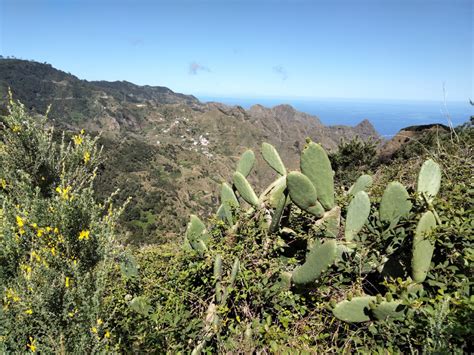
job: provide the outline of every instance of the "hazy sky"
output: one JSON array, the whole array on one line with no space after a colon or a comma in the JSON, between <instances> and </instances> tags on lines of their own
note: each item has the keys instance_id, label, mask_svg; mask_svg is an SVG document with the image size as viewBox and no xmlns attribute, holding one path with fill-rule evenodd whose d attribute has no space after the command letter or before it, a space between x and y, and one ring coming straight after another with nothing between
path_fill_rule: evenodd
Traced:
<instances>
[{"instance_id":1,"label":"hazy sky","mask_svg":"<svg viewBox=\"0 0 474 355\"><path fill-rule=\"evenodd\" d=\"M86 80L127 80L135 83L166 86L176 91L197 95L251 97L326 97L349 98L442 99L444 82L449 100L465 100L473 97L473 0L434 0L260 1L211 1L189 0L158 1L126 0L103 1L0 0L0 53L49 63Z\"/></svg>"}]
</instances>

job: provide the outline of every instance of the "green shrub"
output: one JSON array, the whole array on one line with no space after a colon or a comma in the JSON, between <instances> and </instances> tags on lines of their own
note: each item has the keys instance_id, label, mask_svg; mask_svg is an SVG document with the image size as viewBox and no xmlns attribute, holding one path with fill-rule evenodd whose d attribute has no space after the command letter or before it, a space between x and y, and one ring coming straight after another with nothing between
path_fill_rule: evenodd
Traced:
<instances>
[{"instance_id":1,"label":"green shrub","mask_svg":"<svg viewBox=\"0 0 474 355\"><path fill-rule=\"evenodd\" d=\"M106 320L101 313L101 302L108 276L113 266L113 258L118 255L114 243L114 228L120 211L113 207L111 198L103 204L94 202L92 185L101 159L95 140L81 132L73 136L72 142L67 142L64 136L59 143L55 141L53 128L48 126L46 118L30 116L21 104L10 99L9 114L1 119L0 153L2 164L0 168L0 202L1 206L0 243L0 288L2 303L0 341L5 351L12 352L38 351L45 352L88 352L107 348L110 336Z\"/></svg>"},{"instance_id":2,"label":"green shrub","mask_svg":"<svg viewBox=\"0 0 474 355\"><path fill-rule=\"evenodd\" d=\"M349 141L341 140L336 151L328 155L335 173L335 178L338 183L342 185L350 185L363 173L369 173L375 168L377 160L377 145L380 143L370 139L365 141L357 137Z\"/></svg>"}]
</instances>

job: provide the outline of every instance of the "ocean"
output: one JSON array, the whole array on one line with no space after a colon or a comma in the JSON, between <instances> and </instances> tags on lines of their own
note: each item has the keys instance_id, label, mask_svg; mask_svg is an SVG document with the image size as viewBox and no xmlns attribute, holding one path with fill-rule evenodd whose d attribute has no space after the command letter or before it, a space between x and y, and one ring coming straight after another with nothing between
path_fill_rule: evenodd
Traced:
<instances>
[{"instance_id":1,"label":"ocean","mask_svg":"<svg viewBox=\"0 0 474 355\"><path fill-rule=\"evenodd\" d=\"M469 101L452 101L445 103L441 101L423 101L389 100L343 99L314 99L310 100L294 99L261 99L197 96L202 102L215 101L230 105L239 105L247 109L254 104L260 104L266 107L271 107L281 104L288 104L300 111L317 116L326 125L347 125L354 126L366 118L372 123L379 134L385 138L389 138L396 134L400 129L408 126L435 123L440 123L450 126L449 117L453 126L467 122L474 113L474 106L470 105Z\"/></svg>"}]
</instances>

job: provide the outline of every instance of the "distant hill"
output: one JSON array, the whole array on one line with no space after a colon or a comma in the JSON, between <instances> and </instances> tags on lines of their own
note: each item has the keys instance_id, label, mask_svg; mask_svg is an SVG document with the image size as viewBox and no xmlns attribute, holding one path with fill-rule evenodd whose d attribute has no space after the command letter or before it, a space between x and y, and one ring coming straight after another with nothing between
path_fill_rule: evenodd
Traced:
<instances>
[{"instance_id":1,"label":"distant hill","mask_svg":"<svg viewBox=\"0 0 474 355\"><path fill-rule=\"evenodd\" d=\"M44 113L48 105L52 104L50 116L56 126L60 129L72 131L84 128L90 132L101 132L107 160L97 185L102 198L117 188L121 189L120 197L132 196L133 200L124 217L124 225L129 233L129 238L137 242L151 242L172 236L183 228L190 212L207 213L215 206L221 181L228 181L240 154L249 147L259 152L259 145L265 141L275 145L288 168L295 169L299 164L298 158L301 145L308 136L329 150L335 149L341 139L349 139L356 136L366 139L379 137L373 126L366 120L354 127L344 126L324 126L318 118L296 110L288 105L281 105L270 108L256 105L247 110L239 106L230 106L219 103L202 103L194 96L177 93L165 87L149 86L139 86L128 82L86 81L54 68L49 64L13 59L0 59L0 96L5 104L8 86L12 89L14 96L35 112ZM273 173L270 169L260 168L249 177L255 183L266 184L271 178ZM257 161L261 167L265 167L259 155Z\"/></svg>"}]
</instances>

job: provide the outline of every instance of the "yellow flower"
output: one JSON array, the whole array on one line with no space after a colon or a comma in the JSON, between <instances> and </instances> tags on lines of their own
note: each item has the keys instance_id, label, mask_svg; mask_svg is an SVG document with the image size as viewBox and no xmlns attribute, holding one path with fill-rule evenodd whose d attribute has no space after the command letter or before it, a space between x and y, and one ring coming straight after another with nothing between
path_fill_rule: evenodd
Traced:
<instances>
[{"instance_id":1,"label":"yellow flower","mask_svg":"<svg viewBox=\"0 0 474 355\"><path fill-rule=\"evenodd\" d=\"M96 333L95 334L98 332L96 327L92 327L91 329L92 333Z\"/></svg>"},{"instance_id":2,"label":"yellow flower","mask_svg":"<svg viewBox=\"0 0 474 355\"><path fill-rule=\"evenodd\" d=\"M30 255L30 259L34 259L38 262L42 261L41 260L41 257L34 251L32 251Z\"/></svg>"},{"instance_id":3,"label":"yellow flower","mask_svg":"<svg viewBox=\"0 0 474 355\"><path fill-rule=\"evenodd\" d=\"M5 189L7 185L7 183L5 179L0 179L1 185L3 189Z\"/></svg>"},{"instance_id":4,"label":"yellow flower","mask_svg":"<svg viewBox=\"0 0 474 355\"><path fill-rule=\"evenodd\" d=\"M83 159L84 159L84 163L87 164L90 160L90 154L87 150L84 154Z\"/></svg>"},{"instance_id":5,"label":"yellow flower","mask_svg":"<svg viewBox=\"0 0 474 355\"><path fill-rule=\"evenodd\" d=\"M32 227L36 229L37 227L38 229L38 227L37 223L32 223L31 226Z\"/></svg>"},{"instance_id":6,"label":"yellow flower","mask_svg":"<svg viewBox=\"0 0 474 355\"><path fill-rule=\"evenodd\" d=\"M29 337L30 343L26 345L28 346L27 347L32 351L30 352L35 352L36 350L36 344L35 346L36 340L31 337Z\"/></svg>"},{"instance_id":7,"label":"yellow flower","mask_svg":"<svg viewBox=\"0 0 474 355\"><path fill-rule=\"evenodd\" d=\"M65 279L65 287L68 288L70 287L70 279L71 278L67 277Z\"/></svg>"},{"instance_id":8,"label":"yellow flower","mask_svg":"<svg viewBox=\"0 0 474 355\"><path fill-rule=\"evenodd\" d=\"M15 133L16 133L21 131L21 126L19 125L15 125L12 127L12 131Z\"/></svg>"},{"instance_id":9,"label":"yellow flower","mask_svg":"<svg viewBox=\"0 0 474 355\"><path fill-rule=\"evenodd\" d=\"M51 253L54 257L56 254L55 247L52 247L51 249Z\"/></svg>"},{"instance_id":10,"label":"yellow flower","mask_svg":"<svg viewBox=\"0 0 474 355\"><path fill-rule=\"evenodd\" d=\"M56 192L58 192L64 200L72 200L72 197L69 192L70 192L71 188L72 187L68 186L64 189L58 186L56 189Z\"/></svg>"},{"instance_id":11,"label":"yellow flower","mask_svg":"<svg viewBox=\"0 0 474 355\"><path fill-rule=\"evenodd\" d=\"M99 325L99 326L103 324L103 321L101 319L97 319L97 325Z\"/></svg>"},{"instance_id":12,"label":"yellow flower","mask_svg":"<svg viewBox=\"0 0 474 355\"><path fill-rule=\"evenodd\" d=\"M107 338L110 338L110 334L111 335L109 331L107 330L104 335L106 339Z\"/></svg>"},{"instance_id":13,"label":"yellow flower","mask_svg":"<svg viewBox=\"0 0 474 355\"><path fill-rule=\"evenodd\" d=\"M39 228L37 231L37 236L40 237L43 235L44 231L44 230L43 228Z\"/></svg>"},{"instance_id":14,"label":"yellow flower","mask_svg":"<svg viewBox=\"0 0 474 355\"><path fill-rule=\"evenodd\" d=\"M35 258L37 262L40 262L41 260L40 254L39 256L35 251L32 251L31 254L31 258Z\"/></svg>"},{"instance_id":15,"label":"yellow flower","mask_svg":"<svg viewBox=\"0 0 474 355\"><path fill-rule=\"evenodd\" d=\"M89 239L90 231L88 230L83 231L85 230L81 231L78 238L80 239L78 240L83 240L83 239L87 240Z\"/></svg>"},{"instance_id":16,"label":"yellow flower","mask_svg":"<svg viewBox=\"0 0 474 355\"><path fill-rule=\"evenodd\" d=\"M85 131L84 129L81 129L80 134L83 135L84 135Z\"/></svg>"},{"instance_id":17,"label":"yellow flower","mask_svg":"<svg viewBox=\"0 0 474 355\"><path fill-rule=\"evenodd\" d=\"M76 146L79 146L83 141L83 137L80 135L75 135L74 137L73 135L73 140Z\"/></svg>"},{"instance_id":18,"label":"yellow flower","mask_svg":"<svg viewBox=\"0 0 474 355\"><path fill-rule=\"evenodd\" d=\"M57 234L59 233L59 230L56 226L53 231L56 235Z\"/></svg>"},{"instance_id":19,"label":"yellow flower","mask_svg":"<svg viewBox=\"0 0 474 355\"><path fill-rule=\"evenodd\" d=\"M16 222L18 226L19 228L20 226L20 228L24 226L24 222L22 218L20 216L16 216Z\"/></svg>"},{"instance_id":20,"label":"yellow flower","mask_svg":"<svg viewBox=\"0 0 474 355\"><path fill-rule=\"evenodd\" d=\"M53 229L51 227L47 226L46 229L47 232L49 232Z\"/></svg>"},{"instance_id":21,"label":"yellow flower","mask_svg":"<svg viewBox=\"0 0 474 355\"><path fill-rule=\"evenodd\" d=\"M25 309L25 314L31 315L33 313L32 309L27 309L26 311Z\"/></svg>"},{"instance_id":22,"label":"yellow flower","mask_svg":"<svg viewBox=\"0 0 474 355\"><path fill-rule=\"evenodd\" d=\"M32 270L31 266L22 264L20 265L21 271L22 269L25 273L26 278L29 279L30 279Z\"/></svg>"}]
</instances>

